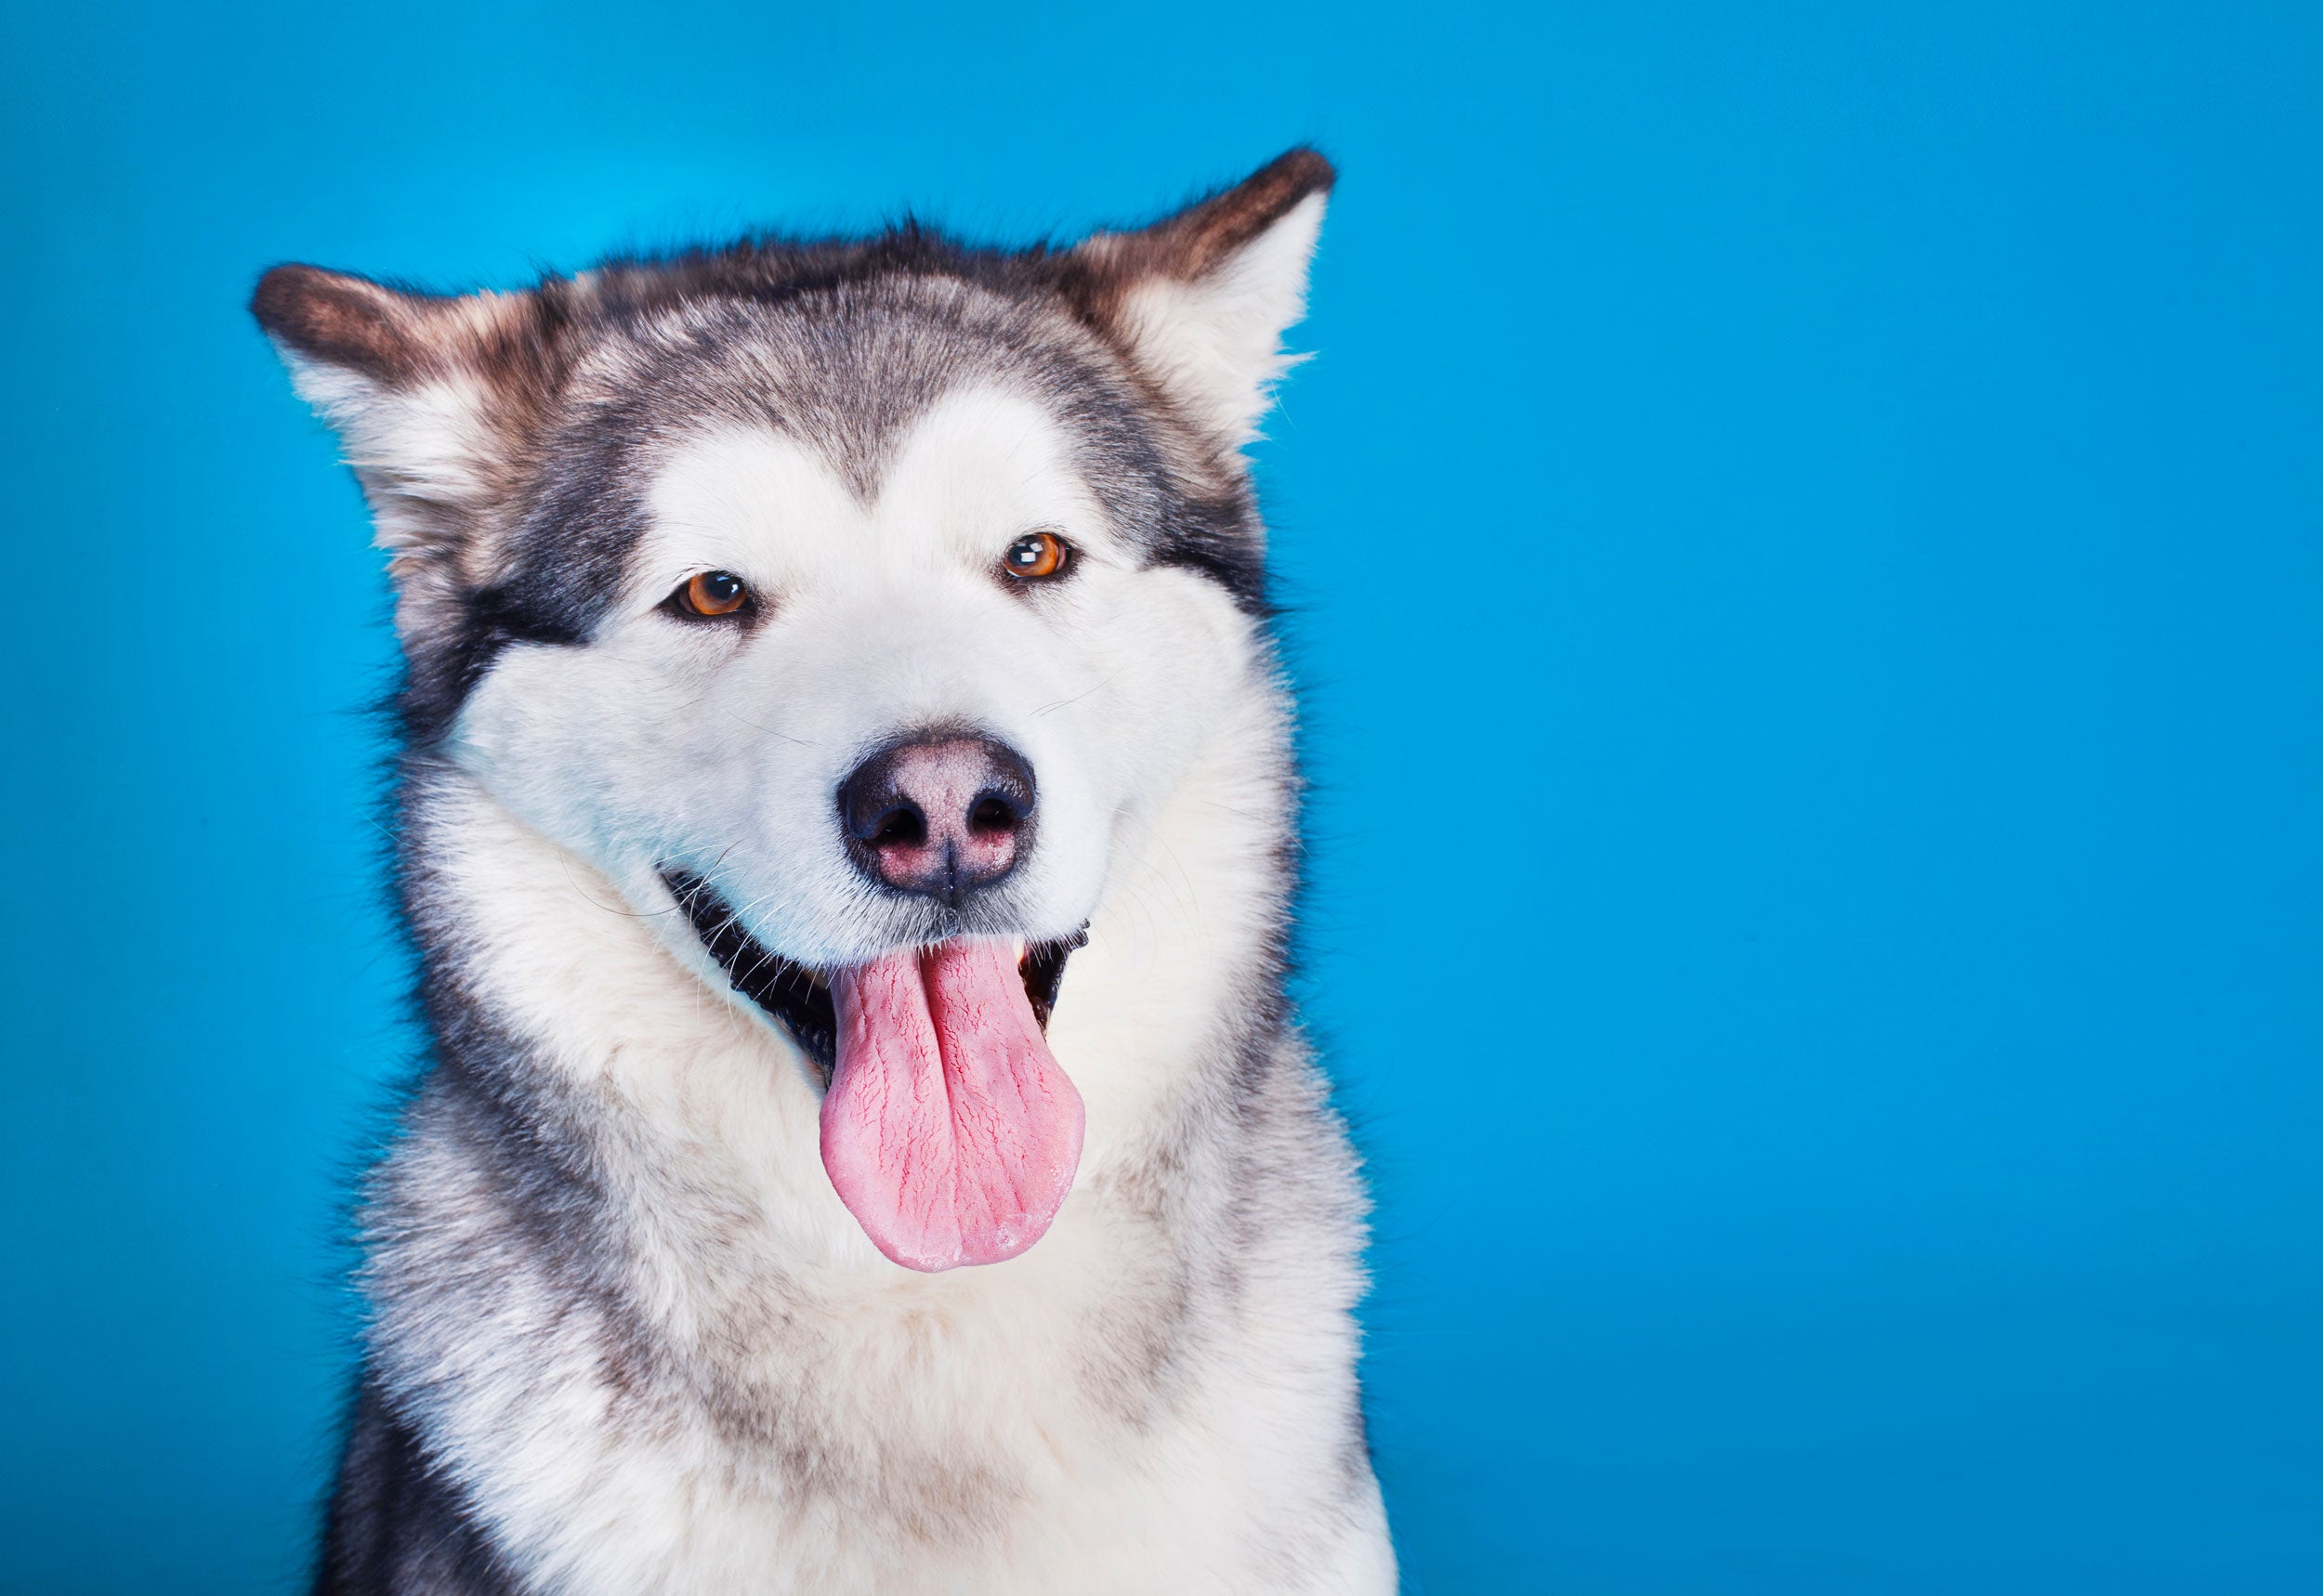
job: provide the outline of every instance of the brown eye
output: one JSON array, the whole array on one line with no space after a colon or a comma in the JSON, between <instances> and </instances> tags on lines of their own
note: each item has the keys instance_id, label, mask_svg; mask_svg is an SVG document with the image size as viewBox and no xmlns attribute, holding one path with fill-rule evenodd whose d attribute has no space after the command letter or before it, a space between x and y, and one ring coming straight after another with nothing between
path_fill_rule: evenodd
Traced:
<instances>
[{"instance_id":1,"label":"brown eye","mask_svg":"<svg viewBox=\"0 0 2323 1596\"><path fill-rule=\"evenodd\" d=\"M1008 575L1022 580L1038 580L1056 576L1065 569L1070 552L1069 546L1057 536L1045 530L1025 534L1010 545L1004 555L1003 567Z\"/></svg>"},{"instance_id":2,"label":"brown eye","mask_svg":"<svg viewBox=\"0 0 2323 1596\"><path fill-rule=\"evenodd\" d=\"M716 618L733 615L743 608L750 596L748 588L742 579L730 572L715 569L692 576L673 596L675 607L686 613L705 618Z\"/></svg>"}]
</instances>

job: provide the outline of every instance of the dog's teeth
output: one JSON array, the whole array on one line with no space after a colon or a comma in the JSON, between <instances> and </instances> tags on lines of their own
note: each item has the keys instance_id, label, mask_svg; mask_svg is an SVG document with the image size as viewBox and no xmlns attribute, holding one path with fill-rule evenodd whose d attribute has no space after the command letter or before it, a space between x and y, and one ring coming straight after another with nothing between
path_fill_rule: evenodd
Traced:
<instances>
[{"instance_id":1,"label":"dog's teeth","mask_svg":"<svg viewBox=\"0 0 2323 1596\"><path fill-rule=\"evenodd\" d=\"M1020 968L1027 961L1029 950L1029 944L1025 939L1019 938L1014 941L1015 958Z\"/></svg>"}]
</instances>

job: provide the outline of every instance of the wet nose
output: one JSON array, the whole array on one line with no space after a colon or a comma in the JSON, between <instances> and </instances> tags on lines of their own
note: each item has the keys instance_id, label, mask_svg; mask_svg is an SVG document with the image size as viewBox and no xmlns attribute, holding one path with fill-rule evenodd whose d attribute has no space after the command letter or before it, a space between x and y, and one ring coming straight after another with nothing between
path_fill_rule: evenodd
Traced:
<instances>
[{"instance_id":1,"label":"wet nose","mask_svg":"<svg viewBox=\"0 0 2323 1596\"><path fill-rule=\"evenodd\" d=\"M860 870L883 885L958 905L966 894L1004 878L1029 845L1035 798L1034 774L1021 754L990 738L946 736L904 740L871 755L844 779L837 790L839 816L847 851Z\"/></svg>"}]
</instances>

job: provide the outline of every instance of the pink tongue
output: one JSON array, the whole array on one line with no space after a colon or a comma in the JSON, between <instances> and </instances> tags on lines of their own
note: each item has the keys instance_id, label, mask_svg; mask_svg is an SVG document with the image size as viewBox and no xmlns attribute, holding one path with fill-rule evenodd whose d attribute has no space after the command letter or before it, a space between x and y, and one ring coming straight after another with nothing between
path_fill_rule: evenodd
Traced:
<instances>
[{"instance_id":1,"label":"pink tongue","mask_svg":"<svg viewBox=\"0 0 2323 1596\"><path fill-rule=\"evenodd\" d=\"M833 979L838 1030L834 1075L820 1118L822 1159L839 1197L880 1250L896 1263L928 1272L1004 1261L1027 1249L1045 1233L1073 1180L1083 1137L1083 1104L1046 1047L1010 949L999 943L955 941L892 954Z\"/></svg>"}]
</instances>

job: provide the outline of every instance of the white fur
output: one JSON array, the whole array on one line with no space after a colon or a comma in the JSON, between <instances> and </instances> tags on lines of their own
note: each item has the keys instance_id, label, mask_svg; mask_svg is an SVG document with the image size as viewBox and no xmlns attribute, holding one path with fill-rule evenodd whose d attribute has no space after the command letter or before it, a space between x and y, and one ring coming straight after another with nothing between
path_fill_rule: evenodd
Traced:
<instances>
[{"instance_id":1,"label":"white fur","mask_svg":"<svg viewBox=\"0 0 2323 1596\"><path fill-rule=\"evenodd\" d=\"M373 504L377 545L391 554L403 554L441 535L431 524L414 518L414 511L431 504L471 506L482 503L487 491L482 466L494 441L487 425L484 386L471 374L452 372L406 386L387 386L345 368L310 360L284 347L282 352L297 392L339 433L344 458L363 483Z\"/></svg>"},{"instance_id":2,"label":"white fur","mask_svg":"<svg viewBox=\"0 0 2323 1596\"><path fill-rule=\"evenodd\" d=\"M450 372L408 386L389 386L347 369L307 359L285 347L280 349L297 391L338 433L343 457L358 477L373 514L375 545L387 554L399 597L396 623L407 643L425 643L427 632L445 619L444 593L457 584L461 545L446 534L454 521L473 521L482 515L492 494L486 467L496 441L490 427L485 386L468 373Z\"/></svg>"}]
</instances>

